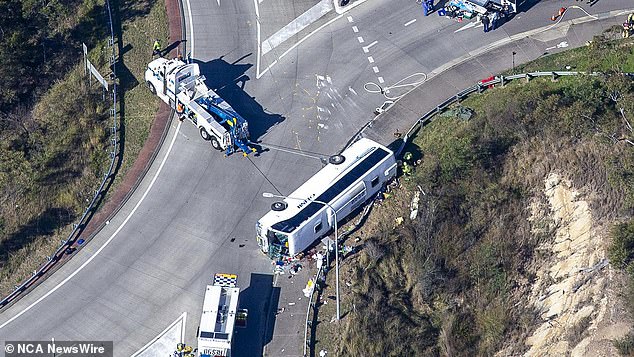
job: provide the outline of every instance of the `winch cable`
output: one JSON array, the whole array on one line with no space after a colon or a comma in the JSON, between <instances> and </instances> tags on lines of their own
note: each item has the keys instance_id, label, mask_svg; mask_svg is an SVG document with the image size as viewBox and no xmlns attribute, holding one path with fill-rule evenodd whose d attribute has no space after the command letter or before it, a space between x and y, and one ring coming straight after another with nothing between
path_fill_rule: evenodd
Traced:
<instances>
[{"instance_id":1,"label":"winch cable","mask_svg":"<svg viewBox=\"0 0 634 357\"><path fill-rule=\"evenodd\" d=\"M422 72L417 72L407 76L390 86L386 86L384 87L377 83L373 82L368 82L364 84L364 89L369 93L379 93L383 95L386 99L394 101L399 99L409 91L409 89L403 91L403 93L399 95L391 95L389 93L399 89L408 88L413 88L423 83L427 80L427 74ZM411 82L403 83L417 76L421 77L419 79Z\"/></svg>"}]
</instances>

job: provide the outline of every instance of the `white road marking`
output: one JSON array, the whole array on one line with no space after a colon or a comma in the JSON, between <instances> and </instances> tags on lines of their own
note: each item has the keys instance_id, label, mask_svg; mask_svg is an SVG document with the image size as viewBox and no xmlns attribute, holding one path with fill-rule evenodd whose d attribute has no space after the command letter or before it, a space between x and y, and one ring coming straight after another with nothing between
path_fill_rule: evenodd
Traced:
<instances>
[{"instance_id":1,"label":"white road marking","mask_svg":"<svg viewBox=\"0 0 634 357\"><path fill-rule=\"evenodd\" d=\"M281 59L314 34L318 32L325 27L331 24L344 16L340 14L315 30L311 32L293 45L275 60L260 73L258 68L256 74L256 79L259 79L275 65ZM259 55L258 60L259 62Z\"/></svg>"},{"instance_id":2,"label":"white road marking","mask_svg":"<svg viewBox=\"0 0 634 357\"><path fill-rule=\"evenodd\" d=\"M369 63L374 63L375 62L372 56L369 56L368 59Z\"/></svg>"},{"instance_id":3,"label":"white road marking","mask_svg":"<svg viewBox=\"0 0 634 357\"><path fill-rule=\"evenodd\" d=\"M376 65L375 67L374 65L373 70L375 73L379 73L379 69Z\"/></svg>"},{"instance_id":4,"label":"white road marking","mask_svg":"<svg viewBox=\"0 0 634 357\"><path fill-rule=\"evenodd\" d=\"M418 20L414 19L404 24L405 28L406 27L413 23L417 21Z\"/></svg>"},{"instance_id":5,"label":"white road marking","mask_svg":"<svg viewBox=\"0 0 634 357\"><path fill-rule=\"evenodd\" d=\"M334 9L334 6L332 0L321 0L321 1L299 16L267 39L262 42L262 54L265 54L301 31L317 20L319 19Z\"/></svg>"},{"instance_id":6,"label":"white road marking","mask_svg":"<svg viewBox=\"0 0 634 357\"><path fill-rule=\"evenodd\" d=\"M187 312L183 312L180 316L160 333L156 337L150 341L144 346L132 355L131 357L135 357L139 355L143 352L150 346L157 341L162 337L177 324L182 321L181 326L181 335L180 342L183 343L185 335L186 323Z\"/></svg>"},{"instance_id":7,"label":"white road marking","mask_svg":"<svg viewBox=\"0 0 634 357\"><path fill-rule=\"evenodd\" d=\"M453 32L456 33L457 33L461 31L476 27L483 27L483 25L481 22L477 21L473 21Z\"/></svg>"},{"instance_id":8,"label":"white road marking","mask_svg":"<svg viewBox=\"0 0 634 357\"><path fill-rule=\"evenodd\" d=\"M546 48L545 50L549 50L557 48L565 48L569 46L568 42L567 41L563 41L554 46Z\"/></svg>"},{"instance_id":9,"label":"white road marking","mask_svg":"<svg viewBox=\"0 0 634 357\"><path fill-rule=\"evenodd\" d=\"M380 84L384 83L384 81L383 77L380 77L379 75L378 80Z\"/></svg>"},{"instance_id":10,"label":"white road marking","mask_svg":"<svg viewBox=\"0 0 634 357\"><path fill-rule=\"evenodd\" d=\"M363 51L366 53L368 53L370 48L378 43L378 41L375 41L373 42L368 45L363 47Z\"/></svg>"},{"instance_id":11,"label":"white road marking","mask_svg":"<svg viewBox=\"0 0 634 357\"><path fill-rule=\"evenodd\" d=\"M217 0L218 6L220 6L220 0Z\"/></svg>"},{"instance_id":12,"label":"white road marking","mask_svg":"<svg viewBox=\"0 0 634 357\"><path fill-rule=\"evenodd\" d=\"M349 86L349 88L348 88L350 92L351 92L356 95L358 95L357 93L353 88Z\"/></svg>"},{"instance_id":13,"label":"white road marking","mask_svg":"<svg viewBox=\"0 0 634 357\"><path fill-rule=\"evenodd\" d=\"M191 42L191 49L190 53L192 58L195 58L194 53L194 30L192 17L190 1L186 0L188 12L188 16L190 27L190 37L189 41Z\"/></svg>"},{"instance_id":14,"label":"white road marking","mask_svg":"<svg viewBox=\"0 0 634 357\"><path fill-rule=\"evenodd\" d=\"M348 16L347 18L348 22L352 23L353 21L353 20L352 16Z\"/></svg>"},{"instance_id":15,"label":"white road marking","mask_svg":"<svg viewBox=\"0 0 634 357\"><path fill-rule=\"evenodd\" d=\"M359 36L358 38L357 36L357 38L359 42L360 43L364 43L364 39L363 38Z\"/></svg>"},{"instance_id":16,"label":"white road marking","mask_svg":"<svg viewBox=\"0 0 634 357\"><path fill-rule=\"evenodd\" d=\"M358 26L352 26L352 30L356 33L360 32L359 31L357 27Z\"/></svg>"},{"instance_id":17,"label":"white road marking","mask_svg":"<svg viewBox=\"0 0 634 357\"><path fill-rule=\"evenodd\" d=\"M258 78L260 68L261 56L261 26L259 20L259 9L258 0L254 0L256 19L257 44L257 48L258 52L256 60L256 78Z\"/></svg>"},{"instance_id":18,"label":"white road marking","mask_svg":"<svg viewBox=\"0 0 634 357\"><path fill-rule=\"evenodd\" d=\"M176 131L164 157L159 166L157 171L142 196L122 223L101 247L80 266L67 277L41 297L1 325L0 326L0 330L24 314L56 291L64 285L71 279L80 272L102 252L125 226L140 206L152 188L163 168L178 136L178 132L182 123L179 121Z\"/></svg>"}]
</instances>

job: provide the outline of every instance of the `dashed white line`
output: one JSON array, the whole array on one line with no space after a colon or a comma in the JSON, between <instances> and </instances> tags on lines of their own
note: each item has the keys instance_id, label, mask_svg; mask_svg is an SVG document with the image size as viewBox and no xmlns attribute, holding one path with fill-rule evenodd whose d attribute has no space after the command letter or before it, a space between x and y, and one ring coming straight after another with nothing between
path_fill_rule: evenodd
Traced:
<instances>
[{"instance_id":1,"label":"dashed white line","mask_svg":"<svg viewBox=\"0 0 634 357\"><path fill-rule=\"evenodd\" d=\"M368 56L368 59L369 63L374 63L375 62L372 56Z\"/></svg>"},{"instance_id":2,"label":"dashed white line","mask_svg":"<svg viewBox=\"0 0 634 357\"><path fill-rule=\"evenodd\" d=\"M379 73L379 69L376 65L375 67L374 65L373 70L375 73Z\"/></svg>"},{"instance_id":3,"label":"dashed white line","mask_svg":"<svg viewBox=\"0 0 634 357\"><path fill-rule=\"evenodd\" d=\"M352 16L348 16L347 18L348 22L352 23L353 21L353 20Z\"/></svg>"},{"instance_id":4,"label":"dashed white line","mask_svg":"<svg viewBox=\"0 0 634 357\"><path fill-rule=\"evenodd\" d=\"M364 39L363 38L359 36L358 38L357 36L357 38L359 42L360 43L364 43Z\"/></svg>"},{"instance_id":5,"label":"dashed white line","mask_svg":"<svg viewBox=\"0 0 634 357\"><path fill-rule=\"evenodd\" d=\"M417 21L418 20L414 19L404 24L405 28L406 27L413 23Z\"/></svg>"},{"instance_id":6,"label":"dashed white line","mask_svg":"<svg viewBox=\"0 0 634 357\"><path fill-rule=\"evenodd\" d=\"M370 48L376 44L378 43L378 41L374 41L368 45L363 47L363 51L366 53L368 53Z\"/></svg>"},{"instance_id":7,"label":"dashed white line","mask_svg":"<svg viewBox=\"0 0 634 357\"><path fill-rule=\"evenodd\" d=\"M357 26L352 26L352 30L356 33L360 32L359 31Z\"/></svg>"},{"instance_id":8,"label":"dashed white line","mask_svg":"<svg viewBox=\"0 0 634 357\"><path fill-rule=\"evenodd\" d=\"M380 77L379 75L378 80L381 85L382 83L383 85L384 81L383 77Z\"/></svg>"}]
</instances>

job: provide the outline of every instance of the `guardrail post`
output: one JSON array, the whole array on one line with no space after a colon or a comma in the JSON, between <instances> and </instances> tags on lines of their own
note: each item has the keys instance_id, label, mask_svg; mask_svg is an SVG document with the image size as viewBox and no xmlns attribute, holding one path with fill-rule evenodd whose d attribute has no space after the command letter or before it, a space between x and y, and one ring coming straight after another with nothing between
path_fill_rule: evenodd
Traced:
<instances>
[{"instance_id":1,"label":"guardrail post","mask_svg":"<svg viewBox=\"0 0 634 357\"><path fill-rule=\"evenodd\" d=\"M552 72L552 80L553 82L557 81L559 76L556 72Z\"/></svg>"},{"instance_id":2,"label":"guardrail post","mask_svg":"<svg viewBox=\"0 0 634 357\"><path fill-rule=\"evenodd\" d=\"M501 87L504 87L505 85L505 77L502 75L500 75L500 81Z\"/></svg>"},{"instance_id":3,"label":"guardrail post","mask_svg":"<svg viewBox=\"0 0 634 357\"><path fill-rule=\"evenodd\" d=\"M528 72L527 74L526 72L525 77L527 83L531 81L530 80L532 79L532 77Z\"/></svg>"}]
</instances>

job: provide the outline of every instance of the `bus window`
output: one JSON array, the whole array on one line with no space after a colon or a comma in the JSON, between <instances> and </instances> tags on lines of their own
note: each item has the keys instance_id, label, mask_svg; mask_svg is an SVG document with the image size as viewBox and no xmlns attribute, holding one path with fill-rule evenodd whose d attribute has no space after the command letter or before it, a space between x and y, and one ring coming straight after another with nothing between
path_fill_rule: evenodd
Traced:
<instances>
[{"instance_id":1,"label":"bus window","mask_svg":"<svg viewBox=\"0 0 634 357\"><path fill-rule=\"evenodd\" d=\"M378 185L379 181L379 177L377 175L376 177L372 179L371 183L371 187L376 187Z\"/></svg>"},{"instance_id":2,"label":"bus window","mask_svg":"<svg viewBox=\"0 0 634 357\"><path fill-rule=\"evenodd\" d=\"M317 232L321 231L322 227L322 223L321 222L319 223L316 225L315 224L314 231L315 233L319 233Z\"/></svg>"}]
</instances>

